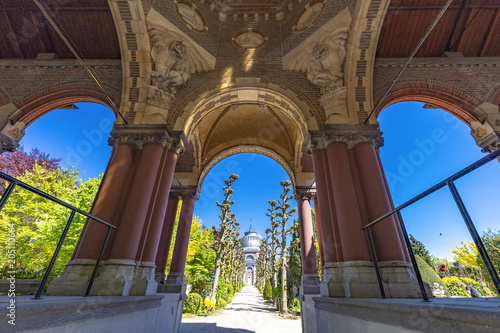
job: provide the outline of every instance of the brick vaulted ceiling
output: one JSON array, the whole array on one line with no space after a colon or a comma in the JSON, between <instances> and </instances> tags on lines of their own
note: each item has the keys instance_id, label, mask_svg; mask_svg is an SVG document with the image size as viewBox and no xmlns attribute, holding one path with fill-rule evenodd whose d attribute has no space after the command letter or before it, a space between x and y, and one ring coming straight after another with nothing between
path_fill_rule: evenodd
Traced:
<instances>
[{"instance_id":1,"label":"brick vaulted ceiling","mask_svg":"<svg viewBox=\"0 0 500 333\"><path fill-rule=\"evenodd\" d=\"M467 57L492 56L500 56L500 0L454 0L416 55L416 57L439 57L445 52L460 52ZM377 57L405 57L409 56L419 41L445 4L447 0L392 0L388 9L378 43Z\"/></svg>"},{"instance_id":2,"label":"brick vaulted ceiling","mask_svg":"<svg viewBox=\"0 0 500 333\"><path fill-rule=\"evenodd\" d=\"M445 52L460 52L467 57L488 56L500 56L500 1L490 0L454 0L445 14L416 55L418 57L439 57ZM50 8L60 26L85 59L120 59L120 51L114 23L107 0L73 0L55 1L39 0ZM39 53L55 53L60 59L70 59L74 58L70 51L42 15L32 0L1 0L0 5L0 59L35 59ZM447 0L393 0L388 9L378 43L377 57L405 57L409 55ZM308 1L286 0L212 0L201 1L195 0L200 7L213 4L216 10L240 15L244 13L274 13L282 9L286 14L283 22L275 21L276 27L286 25L287 20L293 20L289 6L304 7ZM292 44L300 43L296 36L290 35ZM339 1L329 1L326 8L334 6ZM218 20L207 24L212 25L219 24ZM288 36L284 34L284 48ZM259 22L254 25L258 28Z\"/></svg>"},{"instance_id":3,"label":"brick vaulted ceiling","mask_svg":"<svg viewBox=\"0 0 500 333\"><path fill-rule=\"evenodd\" d=\"M107 0L74 0L54 1L40 0L41 3L48 6L59 27L64 30L66 36L70 38L74 45L85 59L120 59L120 51L115 26ZM39 53L55 53L60 59L75 59L73 55L45 18L32 0L1 0L0 5L0 59L35 59Z\"/></svg>"}]
</instances>

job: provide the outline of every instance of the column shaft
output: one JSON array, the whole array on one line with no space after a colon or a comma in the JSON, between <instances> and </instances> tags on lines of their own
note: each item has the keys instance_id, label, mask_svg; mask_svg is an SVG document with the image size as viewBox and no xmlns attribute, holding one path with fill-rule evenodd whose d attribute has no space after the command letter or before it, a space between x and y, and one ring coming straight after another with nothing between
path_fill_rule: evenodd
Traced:
<instances>
[{"instance_id":1,"label":"column shaft","mask_svg":"<svg viewBox=\"0 0 500 333\"><path fill-rule=\"evenodd\" d=\"M156 273L165 274L169 253L170 246L173 233L179 200L177 199L170 199L169 198L163 225L161 232L161 236L155 261L156 267Z\"/></svg>"},{"instance_id":2,"label":"column shaft","mask_svg":"<svg viewBox=\"0 0 500 333\"><path fill-rule=\"evenodd\" d=\"M321 224L319 229L321 230L324 254L324 262L337 262L337 254L333 232L332 223L332 219L329 208L330 204L327 188L328 185L326 180L324 167L323 154L321 150L313 151L312 158L313 156L313 165L316 183L318 201L320 206L323 208L319 211Z\"/></svg>"},{"instance_id":3,"label":"column shaft","mask_svg":"<svg viewBox=\"0 0 500 333\"><path fill-rule=\"evenodd\" d=\"M354 149L359 173L368 215L367 223L377 218L390 211L392 208L377 158L377 152L372 144L367 143L359 145ZM405 257L401 246L401 242L394 216L391 216L371 228L375 247L377 254L377 258L381 261L405 261Z\"/></svg>"},{"instance_id":4,"label":"column shaft","mask_svg":"<svg viewBox=\"0 0 500 333\"><path fill-rule=\"evenodd\" d=\"M179 273L183 274L185 267L192 220L195 202L195 198L184 198L183 201L177 232L172 261L169 274L174 273Z\"/></svg>"},{"instance_id":5,"label":"column shaft","mask_svg":"<svg viewBox=\"0 0 500 333\"><path fill-rule=\"evenodd\" d=\"M154 202L152 209L152 214L149 226L147 232L146 240L144 246L144 251L138 260L149 262L155 262L156 256L160 240L161 232L169 200L169 196L176 163L178 155L174 152L170 151L165 151L160 168L160 179L158 179L158 189Z\"/></svg>"},{"instance_id":6,"label":"column shaft","mask_svg":"<svg viewBox=\"0 0 500 333\"><path fill-rule=\"evenodd\" d=\"M137 253L141 237L153 190L155 184L156 172L151 172L151 170L157 170L159 165L163 150L161 146L154 144L146 144L143 149L124 212L123 216L110 257L112 259L124 259L135 260Z\"/></svg>"},{"instance_id":7,"label":"column shaft","mask_svg":"<svg viewBox=\"0 0 500 333\"><path fill-rule=\"evenodd\" d=\"M302 266L302 274L317 274L316 257L314 241L314 235L312 223L311 210L309 199L301 198L297 200L298 204L299 221L300 237L301 244Z\"/></svg>"},{"instance_id":8,"label":"column shaft","mask_svg":"<svg viewBox=\"0 0 500 333\"><path fill-rule=\"evenodd\" d=\"M333 195L335 199L335 206L337 217L339 232L342 239L342 243L343 261L369 261L370 257L367 244L364 233L361 228L363 225L352 172L352 168L350 164L346 145L342 143L332 143L327 148L327 154Z\"/></svg>"},{"instance_id":9,"label":"column shaft","mask_svg":"<svg viewBox=\"0 0 500 333\"><path fill-rule=\"evenodd\" d=\"M126 144L121 144L116 147L110 165L105 174L91 211L92 214L106 221L118 226L120 221L115 218L125 188L134 159L137 150L134 146ZM100 249L107 227L95 221L87 220L85 229L80 239L79 245L75 251L74 259L96 259ZM116 235L116 230L111 233Z\"/></svg>"}]
</instances>

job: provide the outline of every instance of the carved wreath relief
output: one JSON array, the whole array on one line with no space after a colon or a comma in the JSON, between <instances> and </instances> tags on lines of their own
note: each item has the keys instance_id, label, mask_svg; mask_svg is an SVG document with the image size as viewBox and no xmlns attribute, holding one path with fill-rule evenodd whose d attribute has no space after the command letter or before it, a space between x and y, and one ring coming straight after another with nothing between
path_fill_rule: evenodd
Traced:
<instances>
[{"instance_id":1,"label":"carved wreath relief","mask_svg":"<svg viewBox=\"0 0 500 333\"><path fill-rule=\"evenodd\" d=\"M180 2L174 1L177 12L180 17L187 26L191 29L197 32L204 32L208 30L208 28L204 19L200 12L195 5L188 2Z\"/></svg>"},{"instance_id":2,"label":"carved wreath relief","mask_svg":"<svg viewBox=\"0 0 500 333\"><path fill-rule=\"evenodd\" d=\"M311 27L321 14L326 4L326 1L314 1L314 0L307 4L299 16L293 28L294 31L301 31Z\"/></svg>"}]
</instances>

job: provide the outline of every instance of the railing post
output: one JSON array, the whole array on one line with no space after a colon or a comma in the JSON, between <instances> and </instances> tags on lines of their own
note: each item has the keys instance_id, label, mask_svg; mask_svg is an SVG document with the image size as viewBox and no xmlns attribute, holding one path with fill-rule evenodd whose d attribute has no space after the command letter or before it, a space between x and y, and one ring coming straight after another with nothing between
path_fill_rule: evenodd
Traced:
<instances>
[{"instance_id":1,"label":"railing post","mask_svg":"<svg viewBox=\"0 0 500 333\"><path fill-rule=\"evenodd\" d=\"M369 226L366 230L367 236L369 241L369 245L372 255L373 259L379 286L381 293L381 298L385 299L386 298L385 291L383 287L383 284L376 254L371 234L370 227Z\"/></svg>"},{"instance_id":2,"label":"railing post","mask_svg":"<svg viewBox=\"0 0 500 333\"><path fill-rule=\"evenodd\" d=\"M497 272L485 248L480 236L477 231L471 218L467 210L453 181L448 181L447 184L462 216L474 242L481 256L496 289L500 294L500 280Z\"/></svg>"},{"instance_id":3,"label":"railing post","mask_svg":"<svg viewBox=\"0 0 500 333\"><path fill-rule=\"evenodd\" d=\"M412 264L414 268L417 279L422 295L423 300L425 301L429 301L428 295L427 295L418 266L416 260L411 244L410 240L407 233L403 220L400 210L396 210L396 212L401 229L410 257Z\"/></svg>"},{"instance_id":4,"label":"railing post","mask_svg":"<svg viewBox=\"0 0 500 333\"><path fill-rule=\"evenodd\" d=\"M55 251L49 264L49 265L46 270L44 276L37 292L34 298L35 299L39 299L47 282L52 270L58 255L65 239L70 227L76 213L76 209L72 209L70 216L63 232L60 238Z\"/></svg>"},{"instance_id":5,"label":"railing post","mask_svg":"<svg viewBox=\"0 0 500 333\"><path fill-rule=\"evenodd\" d=\"M0 212L1 212L4 206L14 189L17 184L17 182L13 182L11 180L6 190L3 194L0 200Z\"/></svg>"},{"instance_id":6,"label":"railing post","mask_svg":"<svg viewBox=\"0 0 500 333\"><path fill-rule=\"evenodd\" d=\"M101 260L107 244L110 234L112 228L108 226L108 228L105 235L96 263L91 277L88 284L86 292L84 296L89 296L93 283L99 267Z\"/></svg>"}]
</instances>

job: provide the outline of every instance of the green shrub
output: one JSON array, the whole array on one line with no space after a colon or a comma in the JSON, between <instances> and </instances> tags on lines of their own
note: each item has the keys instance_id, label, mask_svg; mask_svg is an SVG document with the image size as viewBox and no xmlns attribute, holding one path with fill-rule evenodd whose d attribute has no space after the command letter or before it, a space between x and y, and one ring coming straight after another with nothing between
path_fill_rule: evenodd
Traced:
<instances>
[{"instance_id":1,"label":"green shrub","mask_svg":"<svg viewBox=\"0 0 500 333\"><path fill-rule=\"evenodd\" d=\"M276 288L273 288L272 293L272 299L281 298L281 284L278 284Z\"/></svg>"},{"instance_id":2,"label":"green shrub","mask_svg":"<svg viewBox=\"0 0 500 333\"><path fill-rule=\"evenodd\" d=\"M291 312L297 315L300 314L301 310L301 305L299 300L295 298L294 298L292 299L291 299L289 308L290 312Z\"/></svg>"},{"instance_id":3,"label":"green shrub","mask_svg":"<svg viewBox=\"0 0 500 333\"><path fill-rule=\"evenodd\" d=\"M219 308L227 306L228 302L227 304L226 300L222 299L217 299L216 302L216 307Z\"/></svg>"},{"instance_id":4,"label":"green shrub","mask_svg":"<svg viewBox=\"0 0 500 333\"><path fill-rule=\"evenodd\" d=\"M264 299L268 300L272 298L272 289L271 284L269 280L266 280L266 282L264 288L263 295Z\"/></svg>"},{"instance_id":5,"label":"green shrub","mask_svg":"<svg viewBox=\"0 0 500 333\"><path fill-rule=\"evenodd\" d=\"M184 304L184 308L183 311L184 313L197 314L202 312L203 310L203 299L199 294L195 293L190 293Z\"/></svg>"},{"instance_id":6,"label":"green shrub","mask_svg":"<svg viewBox=\"0 0 500 333\"><path fill-rule=\"evenodd\" d=\"M227 291L228 297L230 297L234 295L234 287L232 284L228 286L228 290Z\"/></svg>"},{"instance_id":7,"label":"green shrub","mask_svg":"<svg viewBox=\"0 0 500 333\"><path fill-rule=\"evenodd\" d=\"M449 295L452 296L470 297L466 291L461 288L461 284L471 285L473 287L483 296L493 297L494 295L490 289L486 285L484 282L479 282L469 278L449 277L445 277L443 280L446 286L449 291Z\"/></svg>"},{"instance_id":8,"label":"green shrub","mask_svg":"<svg viewBox=\"0 0 500 333\"><path fill-rule=\"evenodd\" d=\"M433 285L434 283L438 283L439 285L444 287L445 293L446 296L450 296L450 295L447 289L446 285L439 275L435 268L427 264L420 256L416 255L415 257L417 262L417 265L419 269L423 282L428 283L432 291Z\"/></svg>"}]
</instances>

